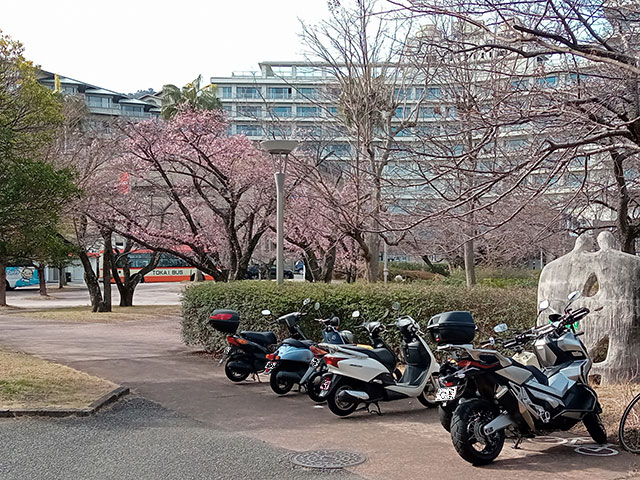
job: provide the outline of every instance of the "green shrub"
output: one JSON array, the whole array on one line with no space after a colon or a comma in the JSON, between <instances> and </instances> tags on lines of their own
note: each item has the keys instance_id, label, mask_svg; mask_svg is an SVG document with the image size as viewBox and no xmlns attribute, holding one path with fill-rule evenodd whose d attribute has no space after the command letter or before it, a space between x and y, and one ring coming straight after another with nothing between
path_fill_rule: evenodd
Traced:
<instances>
[{"instance_id":1,"label":"green shrub","mask_svg":"<svg viewBox=\"0 0 640 480\"><path fill-rule=\"evenodd\" d=\"M258 281L242 281L225 283L207 282L190 286L185 290L182 303L182 335L186 344L201 347L209 351L217 351L226 345L225 336L209 326L209 316L213 310L223 308L233 309L239 312L241 320L240 328L246 330L273 330L283 339L286 332L261 315L261 310L268 308L277 316L300 310L303 301L307 296L321 304L321 313L324 318L335 313L342 321L341 328L352 330L363 342L367 339L356 326L367 320L376 320L396 300L402 305L402 312L411 315L424 327L431 316L444 311L459 310L468 310L474 315L479 329L475 339L481 340L491 335L493 325L504 322L514 329L534 326L536 317L536 289L498 289L479 286L470 290L463 287L425 283L383 285L379 284L319 284L288 282L279 287L274 282ZM301 327L310 338L320 339L320 325L309 316L301 322ZM353 319L350 314L356 309L361 311L360 319ZM396 335L395 328L390 328L391 335Z\"/></svg>"}]
</instances>

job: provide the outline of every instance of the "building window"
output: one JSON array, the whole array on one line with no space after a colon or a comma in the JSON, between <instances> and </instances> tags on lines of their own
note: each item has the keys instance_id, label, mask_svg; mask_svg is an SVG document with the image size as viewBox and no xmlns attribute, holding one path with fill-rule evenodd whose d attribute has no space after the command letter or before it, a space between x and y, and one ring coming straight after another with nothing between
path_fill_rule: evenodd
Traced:
<instances>
[{"instance_id":1,"label":"building window","mask_svg":"<svg viewBox=\"0 0 640 480\"><path fill-rule=\"evenodd\" d=\"M411 99L411 97L410 90L407 90L399 88L395 88L394 91L394 98L398 100L404 100Z\"/></svg>"},{"instance_id":2,"label":"building window","mask_svg":"<svg viewBox=\"0 0 640 480\"><path fill-rule=\"evenodd\" d=\"M310 107L306 106L298 106L297 109L297 115L300 117L318 117L319 115L319 108L314 106Z\"/></svg>"},{"instance_id":3,"label":"building window","mask_svg":"<svg viewBox=\"0 0 640 480\"><path fill-rule=\"evenodd\" d=\"M143 107L139 106L122 105L122 111L124 115L135 117L143 117L144 113L143 111Z\"/></svg>"},{"instance_id":4,"label":"building window","mask_svg":"<svg viewBox=\"0 0 640 480\"><path fill-rule=\"evenodd\" d=\"M78 92L78 90L76 86L62 86L62 92L66 94L77 94Z\"/></svg>"},{"instance_id":5,"label":"building window","mask_svg":"<svg viewBox=\"0 0 640 480\"><path fill-rule=\"evenodd\" d=\"M228 99L232 98L232 87L230 86L223 86L221 89L221 98Z\"/></svg>"},{"instance_id":6,"label":"building window","mask_svg":"<svg viewBox=\"0 0 640 480\"><path fill-rule=\"evenodd\" d=\"M427 89L427 93L426 98L431 99L439 99L441 95L441 89L438 87L430 87L428 88Z\"/></svg>"},{"instance_id":7,"label":"building window","mask_svg":"<svg viewBox=\"0 0 640 480\"><path fill-rule=\"evenodd\" d=\"M241 135L252 136L262 136L262 128L258 125L237 125L236 130L237 134Z\"/></svg>"},{"instance_id":8,"label":"building window","mask_svg":"<svg viewBox=\"0 0 640 480\"><path fill-rule=\"evenodd\" d=\"M520 91L523 90L527 89L528 85L528 81L525 79L522 79L518 80L512 81L511 86L512 84L512 89Z\"/></svg>"},{"instance_id":9,"label":"building window","mask_svg":"<svg viewBox=\"0 0 640 480\"><path fill-rule=\"evenodd\" d=\"M549 76L542 78L538 78L537 81L538 85L542 86L543 87L551 87L556 85L558 81L558 77L554 75L550 76Z\"/></svg>"},{"instance_id":10,"label":"building window","mask_svg":"<svg viewBox=\"0 0 640 480\"><path fill-rule=\"evenodd\" d=\"M333 144L325 146L325 153L332 153L337 156L341 157L348 156L350 152L350 144Z\"/></svg>"},{"instance_id":11,"label":"building window","mask_svg":"<svg viewBox=\"0 0 640 480\"><path fill-rule=\"evenodd\" d=\"M237 115L241 117L258 118L262 116L262 106L248 106L245 105L236 107Z\"/></svg>"},{"instance_id":12,"label":"building window","mask_svg":"<svg viewBox=\"0 0 640 480\"><path fill-rule=\"evenodd\" d=\"M232 106L230 105L223 105L222 108L223 111L226 115L228 117L232 116Z\"/></svg>"},{"instance_id":13,"label":"building window","mask_svg":"<svg viewBox=\"0 0 640 480\"><path fill-rule=\"evenodd\" d=\"M255 99L260 98L260 90L256 87L236 87L236 98Z\"/></svg>"},{"instance_id":14,"label":"building window","mask_svg":"<svg viewBox=\"0 0 640 480\"><path fill-rule=\"evenodd\" d=\"M438 107L421 107L419 113L420 113L420 117L425 118L432 118L438 115L440 115L440 108Z\"/></svg>"},{"instance_id":15,"label":"building window","mask_svg":"<svg viewBox=\"0 0 640 480\"><path fill-rule=\"evenodd\" d=\"M296 130L299 137L304 138L316 138L322 136L322 128L317 126L308 126L304 125L303 126L299 126Z\"/></svg>"},{"instance_id":16,"label":"building window","mask_svg":"<svg viewBox=\"0 0 640 480\"><path fill-rule=\"evenodd\" d=\"M403 107L397 107L395 111L395 117L398 118L404 118L404 111Z\"/></svg>"},{"instance_id":17,"label":"building window","mask_svg":"<svg viewBox=\"0 0 640 480\"><path fill-rule=\"evenodd\" d=\"M287 99L292 98L292 87L269 87L269 99Z\"/></svg>"},{"instance_id":18,"label":"building window","mask_svg":"<svg viewBox=\"0 0 640 480\"><path fill-rule=\"evenodd\" d=\"M297 97L299 98L316 99L318 95L318 92L316 88L307 87L303 87L298 89Z\"/></svg>"},{"instance_id":19,"label":"building window","mask_svg":"<svg viewBox=\"0 0 640 480\"><path fill-rule=\"evenodd\" d=\"M276 106L271 108L271 114L276 117L281 118L287 118L292 116L292 107L290 106Z\"/></svg>"},{"instance_id":20,"label":"building window","mask_svg":"<svg viewBox=\"0 0 640 480\"><path fill-rule=\"evenodd\" d=\"M331 106L327 108L327 111L330 116L337 115L338 115L338 107L334 106Z\"/></svg>"},{"instance_id":21,"label":"building window","mask_svg":"<svg viewBox=\"0 0 640 480\"><path fill-rule=\"evenodd\" d=\"M322 70L318 68L314 67L302 67L300 66L296 68L296 76L299 77L322 77Z\"/></svg>"},{"instance_id":22,"label":"building window","mask_svg":"<svg viewBox=\"0 0 640 480\"><path fill-rule=\"evenodd\" d=\"M292 72L293 70L291 66L272 66L271 68L274 75L280 77L290 77L292 76Z\"/></svg>"},{"instance_id":23,"label":"building window","mask_svg":"<svg viewBox=\"0 0 640 480\"><path fill-rule=\"evenodd\" d=\"M98 108L111 108L111 99L108 97L97 96L91 95L86 95L86 102L88 106Z\"/></svg>"},{"instance_id":24,"label":"building window","mask_svg":"<svg viewBox=\"0 0 640 480\"><path fill-rule=\"evenodd\" d=\"M272 137L284 137L286 138L291 136L291 127L287 126L275 125L271 125L267 127L267 136Z\"/></svg>"}]
</instances>

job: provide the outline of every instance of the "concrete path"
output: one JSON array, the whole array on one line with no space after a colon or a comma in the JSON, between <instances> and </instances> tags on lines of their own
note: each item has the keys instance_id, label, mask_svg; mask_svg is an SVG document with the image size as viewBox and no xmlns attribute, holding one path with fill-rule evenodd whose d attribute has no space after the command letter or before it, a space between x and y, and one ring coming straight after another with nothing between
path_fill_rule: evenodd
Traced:
<instances>
[{"instance_id":1,"label":"concrete path","mask_svg":"<svg viewBox=\"0 0 640 480\"><path fill-rule=\"evenodd\" d=\"M215 362L183 346L180 341L179 319L109 324L69 324L26 319L9 314L0 315L0 345L8 345L128 385L143 396L222 431L261 440L276 448L295 450L322 449L347 449L364 453L370 460L351 471L373 480L398 477L450 479L471 478L479 480L499 478L532 480L545 478L564 479L590 478L604 480L632 478L640 459L614 448L596 452L582 448L584 453L619 453L613 456L591 456L580 454L564 440L555 440L565 445L526 441L520 450L514 450L507 443L499 459L488 467L473 468L455 453L449 436L440 426L436 410L427 410L416 402L400 401L382 405L382 417L361 412L343 419L333 416L326 407L316 406L303 394L294 393L280 398L272 393L267 383L247 382L232 385Z\"/></svg>"},{"instance_id":2,"label":"concrete path","mask_svg":"<svg viewBox=\"0 0 640 480\"><path fill-rule=\"evenodd\" d=\"M38 287L23 287L7 292L7 304L13 307L40 309L86 306L91 304L86 285L74 283L60 289L53 285L48 285L48 297L40 297ZM180 300L180 294L188 282L167 282L165 283L147 283L138 285L135 292L134 305L165 305L178 304ZM117 287L112 284L112 304L118 306L120 299Z\"/></svg>"}]
</instances>

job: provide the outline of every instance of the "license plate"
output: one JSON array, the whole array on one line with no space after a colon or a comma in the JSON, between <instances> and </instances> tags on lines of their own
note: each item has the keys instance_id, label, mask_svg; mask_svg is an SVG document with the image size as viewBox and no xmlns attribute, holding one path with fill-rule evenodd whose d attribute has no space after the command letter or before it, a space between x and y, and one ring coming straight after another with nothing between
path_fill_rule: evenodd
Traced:
<instances>
[{"instance_id":1,"label":"license plate","mask_svg":"<svg viewBox=\"0 0 640 480\"><path fill-rule=\"evenodd\" d=\"M271 361L266 363L264 372L265 374L269 374L276 366L277 362L273 362Z\"/></svg>"},{"instance_id":2,"label":"license plate","mask_svg":"<svg viewBox=\"0 0 640 480\"><path fill-rule=\"evenodd\" d=\"M320 387L321 390L324 391L328 391L331 385L331 379L329 378L325 378L327 379L324 379Z\"/></svg>"},{"instance_id":3,"label":"license plate","mask_svg":"<svg viewBox=\"0 0 640 480\"><path fill-rule=\"evenodd\" d=\"M222 357L219 362L219 365L222 364L229 354L231 350L231 346L228 346L224 349Z\"/></svg>"},{"instance_id":4,"label":"license plate","mask_svg":"<svg viewBox=\"0 0 640 480\"><path fill-rule=\"evenodd\" d=\"M448 401L456 399L457 387L445 387L437 389L435 401Z\"/></svg>"},{"instance_id":5,"label":"license plate","mask_svg":"<svg viewBox=\"0 0 640 480\"><path fill-rule=\"evenodd\" d=\"M316 357L315 357L311 360L310 365L310 367L315 369L320 363L320 358Z\"/></svg>"}]
</instances>

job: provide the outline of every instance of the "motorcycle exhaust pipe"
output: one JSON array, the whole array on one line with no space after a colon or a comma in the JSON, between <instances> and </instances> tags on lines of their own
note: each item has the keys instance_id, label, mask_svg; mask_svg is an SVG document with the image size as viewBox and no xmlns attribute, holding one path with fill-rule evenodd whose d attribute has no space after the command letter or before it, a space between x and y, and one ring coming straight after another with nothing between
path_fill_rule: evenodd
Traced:
<instances>
[{"instance_id":1,"label":"motorcycle exhaust pipe","mask_svg":"<svg viewBox=\"0 0 640 480\"><path fill-rule=\"evenodd\" d=\"M367 393L362 391L348 390L343 390L338 393L337 397L339 401L346 402L364 402L368 401L370 397Z\"/></svg>"},{"instance_id":2,"label":"motorcycle exhaust pipe","mask_svg":"<svg viewBox=\"0 0 640 480\"><path fill-rule=\"evenodd\" d=\"M251 373L254 371L253 370L252 366L246 363L238 361L233 361L228 363L230 369L234 371L246 373Z\"/></svg>"},{"instance_id":3,"label":"motorcycle exhaust pipe","mask_svg":"<svg viewBox=\"0 0 640 480\"><path fill-rule=\"evenodd\" d=\"M301 375L297 372L279 371L277 375L278 380L288 381L292 381L295 383L299 383L301 379Z\"/></svg>"}]
</instances>

